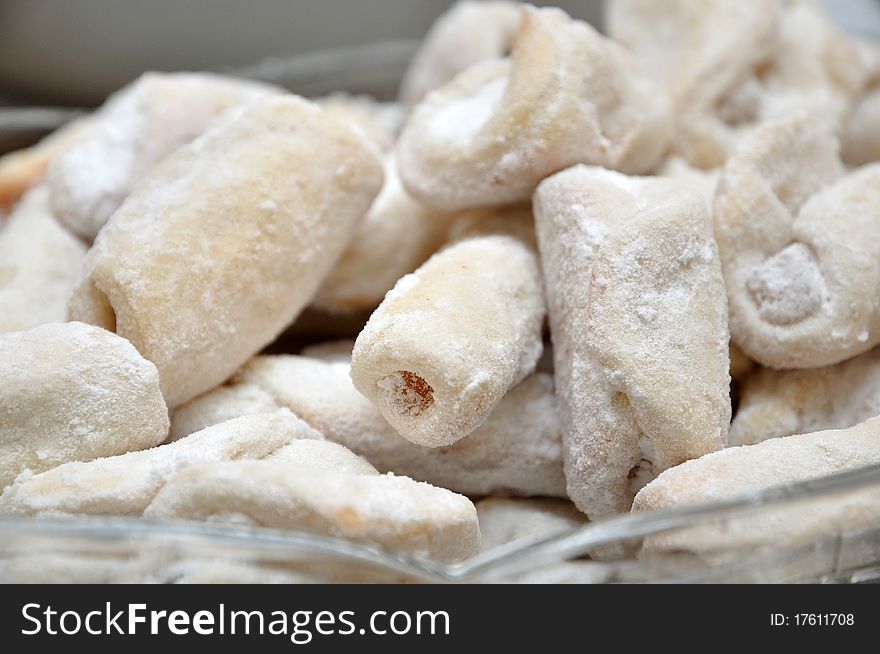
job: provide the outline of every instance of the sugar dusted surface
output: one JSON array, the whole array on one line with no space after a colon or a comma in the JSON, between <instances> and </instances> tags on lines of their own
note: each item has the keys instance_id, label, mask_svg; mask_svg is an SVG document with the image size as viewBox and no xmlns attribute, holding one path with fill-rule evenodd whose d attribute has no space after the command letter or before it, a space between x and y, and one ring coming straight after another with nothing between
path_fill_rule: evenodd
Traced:
<instances>
[{"instance_id":1,"label":"sugar dusted surface","mask_svg":"<svg viewBox=\"0 0 880 654\"><path fill-rule=\"evenodd\" d=\"M49 322L61 322L65 319L67 301L77 282L86 253L86 246L57 223L49 211L47 190L42 186L30 189L4 224L0 221L0 333L24 330Z\"/></svg>"},{"instance_id":2,"label":"sugar dusted surface","mask_svg":"<svg viewBox=\"0 0 880 654\"><path fill-rule=\"evenodd\" d=\"M633 504L633 511L652 510L726 498L880 463L880 418L874 418L844 430L816 432L766 440L755 445L729 448L682 464L665 472L639 492ZM760 514L731 519L722 526L709 526L675 531L647 539L644 546L646 550L724 551L770 545L778 547L811 541L821 535L844 533L856 527L863 529L880 524L880 494L874 488L819 500L811 500L808 508L800 504L764 511Z\"/></svg>"},{"instance_id":3,"label":"sugar dusted surface","mask_svg":"<svg viewBox=\"0 0 880 654\"><path fill-rule=\"evenodd\" d=\"M352 379L359 391L365 395L404 438L421 445L436 447L452 444L483 424L504 393L533 371L543 346L541 335L544 307L538 258L528 245L510 236L490 235L467 238L442 249L412 274L402 278L389 293L358 336L352 356Z\"/></svg>"},{"instance_id":4,"label":"sugar dusted surface","mask_svg":"<svg viewBox=\"0 0 880 654\"><path fill-rule=\"evenodd\" d=\"M730 413L727 314L719 261L705 204L699 193L678 181L661 178L637 178L595 167L577 166L543 181L534 197L534 211L543 266L555 360L554 371L560 400L568 493L578 507L592 518L626 511L636 490L662 470L724 446Z\"/></svg>"},{"instance_id":5,"label":"sugar dusted surface","mask_svg":"<svg viewBox=\"0 0 880 654\"><path fill-rule=\"evenodd\" d=\"M10 483L20 472L37 473L71 461L86 461L151 447L163 441L168 433L168 415L159 387L159 377L155 366L139 355L129 342L109 332L93 326L73 322L47 324L25 331L0 334L0 476L0 488Z\"/></svg>"},{"instance_id":6,"label":"sugar dusted surface","mask_svg":"<svg viewBox=\"0 0 880 654\"><path fill-rule=\"evenodd\" d=\"M217 424L174 442L142 451L134 451L82 463L67 463L35 475L28 471L19 475L0 497L0 514L40 516L114 515L119 516L139 516L166 482L177 470L196 463L241 459L260 459L271 455L296 438L323 438L320 434L284 409L275 412L244 416Z\"/></svg>"},{"instance_id":7,"label":"sugar dusted surface","mask_svg":"<svg viewBox=\"0 0 880 654\"><path fill-rule=\"evenodd\" d=\"M328 438L363 456L384 473L390 471L470 495L503 494L565 496L559 421L551 376L544 373L532 374L505 395L483 425L467 437L448 447L432 448L415 445L402 438L385 420L374 405L355 389L349 376L350 364L346 358L323 360L304 356L281 355L256 357L237 374L238 383L258 386L273 396L277 403L288 408Z\"/></svg>"},{"instance_id":8,"label":"sugar dusted surface","mask_svg":"<svg viewBox=\"0 0 880 654\"><path fill-rule=\"evenodd\" d=\"M352 540L374 542L387 547L445 561L460 560L478 552L480 540L476 510L468 499L452 492L400 476L351 474L317 469L304 465L266 461L238 461L193 466L174 475L145 511L147 517L242 523L276 528L304 530Z\"/></svg>"}]
</instances>

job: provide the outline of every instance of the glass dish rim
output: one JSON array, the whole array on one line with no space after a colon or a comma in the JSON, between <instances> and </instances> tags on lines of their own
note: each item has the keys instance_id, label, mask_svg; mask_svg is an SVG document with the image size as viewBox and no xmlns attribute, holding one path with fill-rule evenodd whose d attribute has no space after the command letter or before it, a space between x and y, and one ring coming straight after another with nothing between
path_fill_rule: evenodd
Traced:
<instances>
[{"instance_id":1,"label":"glass dish rim","mask_svg":"<svg viewBox=\"0 0 880 654\"><path fill-rule=\"evenodd\" d=\"M375 545L299 531L223 524L149 520L138 517L77 517L35 518L16 516L0 516L0 544L8 535L86 538L106 543L132 538L161 539L172 537L205 543L245 548L250 552L285 554L304 552L331 556L348 562L371 565L390 572L401 573L424 582L468 582L478 580L486 575L513 574L581 556L593 549L633 540L672 529L694 526L706 522L779 507L806 500L826 499L845 493L880 486L880 463L830 475L741 494L733 497L651 511L628 513L591 522L581 527L545 538L521 540L480 553L462 562L446 564Z\"/></svg>"}]
</instances>

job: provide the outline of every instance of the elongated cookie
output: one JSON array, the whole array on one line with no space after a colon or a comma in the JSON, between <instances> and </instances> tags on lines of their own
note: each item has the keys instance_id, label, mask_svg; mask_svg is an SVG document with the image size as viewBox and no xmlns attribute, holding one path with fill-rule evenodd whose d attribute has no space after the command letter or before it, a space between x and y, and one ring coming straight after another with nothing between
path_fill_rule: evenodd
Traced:
<instances>
[{"instance_id":1,"label":"elongated cookie","mask_svg":"<svg viewBox=\"0 0 880 654\"><path fill-rule=\"evenodd\" d=\"M687 184L666 178L635 178L597 167L576 166L544 180L534 195L534 211L544 273L555 362L554 371L561 408L566 477L569 497L592 519L627 510L636 491L664 469L724 447L730 416L727 308L719 259L704 198Z\"/></svg>"},{"instance_id":2,"label":"elongated cookie","mask_svg":"<svg viewBox=\"0 0 880 654\"><path fill-rule=\"evenodd\" d=\"M382 184L382 169L373 147L348 126L328 116L311 103L293 96L267 96L224 118L194 142L183 147L156 167L116 212L86 256L85 272L69 304L69 317L103 326L130 340L159 369L163 392L170 407L177 406L224 381L243 363L280 334L307 303L346 246L358 219L364 214Z\"/></svg>"}]
</instances>

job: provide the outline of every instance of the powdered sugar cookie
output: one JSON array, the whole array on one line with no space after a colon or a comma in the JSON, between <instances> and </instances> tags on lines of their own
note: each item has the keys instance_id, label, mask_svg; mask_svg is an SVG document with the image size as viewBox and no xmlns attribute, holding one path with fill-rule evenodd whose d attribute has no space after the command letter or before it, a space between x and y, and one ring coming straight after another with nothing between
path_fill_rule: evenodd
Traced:
<instances>
[{"instance_id":1,"label":"powdered sugar cookie","mask_svg":"<svg viewBox=\"0 0 880 654\"><path fill-rule=\"evenodd\" d=\"M385 295L401 277L412 272L444 243L452 220L450 216L428 209L409 195L400 182L393 156L387 156L385 162L385 184L367 214L359 223L348 247L321 286L311 304L318 309L335 313L347 313L365 309L372 310L380 304Z\"/></svg>"},{"instance_id":2,"label":"powdered sugar cookie","mask_svg":"<svg viewBox=\"0 0 880 654\"><path fill-rule=\"evenodd\" d=\"M224 381L245 361L280 334L307 303L348 242L357 220L363 215L382 184L381 164L363 138L313 105L293 96L267 96L222 121L158 165L107 223L86 258L85 273L69 304L70 317L103 326L129 339L159 370L166 402L173 408Z\"/></svg>"},{"instance_id":3,"label":"powdered sugar cookie","mask_svg":"<svg viewBox=\"0 0 880 654\"><path fill-rule=\"evenodd\" d=\"M502 58L509 54L520 20L522 3L499 0L480 1L464 0L458 2L435 21L409 66L400 86L400 101L406 106L412 107L429 92L444 85L459 73L473 65L487 60Z\"/></svg>"},{"instance_id":4,"label":"powdered sugar cookie","mask_svg":"<svg viewBox=\"0 0 880 654\"><path fill-rule=\"evenodd\" d=\"M52 323L24 331L0 335L0 488L11 482L24 469L37 473L71 461L85 461L151 447L163 442L168 432L167 409L160 393L158 373L154 365L145 359L125 340L107 331L80 323Z\"/></svg>"},{"instance_id":5,"label":"powdered sugar cookie","mask_svg":"<svg viewBox=\"0 0 880 654\"><path fill-rule=\"evenodd\" d=\"M389 293L358 336L352 356L352 379L357 389L373 402L389 423L408 441L431 447L450 445L482 425L503 395L533 370L542 350L541 332L544 310L540 271L535 251L521 240L506 234L468 237L441 250L411 275L404 276Z\"/></svg>"},{"instance_id":6,"label":"powdered sugar cookie","mask_svg":"<svg viewBox=\"0 0 880 654\"><path fill-rule=\"evenodd\" d=\"M868 166L844 176L838 153L838 143L828 123L802 114L763 125L754 132L725 166L714 206L716 239L720 251L730 307L730 326L733 339L751 358L766 366L785 368L806 368L833 364L865 351L880 341L880 249L880 225L875 218L880 207L880 166Z\"/></svg>"},{"instance_id":7,"label":"powdered sugar cookie","mask_svg":"<svg viewBox=\"0 0 880 654\"><path fill-rule=\"evenodd\" d=\"M534 200L535 218L545 277L557 389L560 398L568 495L591 518L626 511L636 491L662 470L723 447L730 418L727 310L719 260L704 199L683 183L665 178L634 178L600 168L577 166L546 179L537 189Z\"/></svg>"},{"instance_id":8,"label":"powdered sugar cookie","mask_svg":"<svg viewBox=\"0 0 880 654\"><path fill-rule=\"evenodd\" d=\"M638 493L633 504L633 511L654 510L732 497L880 463L880 418L874 418L848 429L816 432L768 440L755 445L729 448L686 463L666 471ZM675 530L647 538L644 544L644 551L695 551L699 552L728 551L759 546L781 546L813 541L821 537L836 537L850 529L880 525L880 493L874 488L856 493L841 494L821 500L814 498L807 505L797 503L771 510L766 508L759 514L728 518L722 524Z\"/></svg>"},{"instance_id":9,"label":"powdered sugar cookie","mask_svg":"<svg viewBox=\"0 0 880 654\"><path fill-rule=\"evenodd\" d=\"M836 365L802 370L776 370L764 368L747 377L743 383L740 404L729 433L729 445L750 445L772 438L822 430L847 428L880 414L880 350L876 349Z\"/></svg>"},{"instance_id":10,"label":"powdered sugar cookie","mask_svg":"<svg viewBox=\"0 0 880 654\"><path fill-rule=\"evenodd\" d=\"M533 374L512 389L501 399L484 424L467 437L448 447L430 448L413 444L402 438L385 420L374 405L355 389L349 376L350 364L347 360L322 361L300 356L264 356L253 359L236 375L241 383L256 385L265 390L281 405L289 408L330 439L342 444L366 458L383 472L391 471L470 495L502 494L563 496L565 491L563 476L559 423L552 378L545 374Z\"/></svg>"},{"instance_id":11,"label":"powdered sugar cookie","mask_svg":"<svg viewBox=\"0 0 880 654\"><path fill-rule=\"evenodd\" d=\"M762 122L800 111L840 124L864 83L865 69L855 49L814 3L802 0L739 2L735 0L652 2L645 0L615 0L609 7L609 33L634 52L644 70L669 86L677 122L674 150L698 168L712 168L723 164L736 148L739 140Z\"/></svg>"},{"instance_id":12,"label":"powdered sugar cookie","mask_svg":"<svg viewBox=\"0 0 880 654\"><path fill-rule=\"evenodd\" d=\"M586 518L569 502L555 499L541 498L526 499L490 497L477 502L476 507L480 525L482 550L486 551L509 543L526 540L536 540L571 531L587 524Z\"/></svg>"},{"instance_id":13,"label":"powdered sugar cookie","mask_svg":"<svg viewBox=\"0 0 880 654\"><path fill-rule=\"evenodd\" d=\"M42 181L50 162L58 153L63 151L74 137L90 123L91 117L85 116L71 121L50 134L31 147L7 153L0 157L0 215L11 211L28 189Z\"/></svg>"},{"instance_id":14,"label":"powdered sugar cookie","mask_svg":"<svg viewBox=\"0 0 880 654\"><path fill-rule=\"evenodd\" d=\"M0 514L44 516L72 515L98 515L139 516L176 471L186 466L213 461L265 458L275 453L294 439L303 438L322 439L321 435L285 409L274 413L249 415L220 423L172 443L142 451L135 451L82 463L67 463L36 475L22 474L0 495Z\"/></svg>"},{"instance_id":15,"label":"powdered sugar cookie","mask_svg":"<svg viewBox=\"0 0 880 654\"><path fill-rule=\"evenodd\" d=\"M419 554L443 561L460 560L478 552L480 539L476 510L470 500L460 495L404 477L340 473L287 463L264 461L237 461L190 466L174 474L144 513L150 518L242 523L275 528L302 530L350 540L373 542L395 550Z\"/></svg>"},{"instance_id":16,"label":"powdered sugar cookie","mask_svg":"<svg viewBox=\"0 0 880 654\"><path fill-rule=\"evenodd\" d=\"M641 77L627 52L583 22L573 20L560 10L525 7L510 59L485 61L464 71L445 86L429 94L411 113L397 147L400 170L405 187L421 202L441 210L504 204L527 199L539 181L549 174L581 161L632 172L646 172L653 169L665 152L671 136L671 117L665 92L648 79Z\"/></svg>"},{"instance_id":17,"label":"powdered sugar cookie","mask_svg":"<svg viewBox=\"0 0 880 654\"><path fill-rule=\"evenodd\" d=\"M66 305L79 277L86 252L86 246L57 223L49 212L47 190L42 186L29 190L5 224L0 224L0 333L28 329L44 323L64 321L66 315Z\"/></svg>"},{"instance_id":18,"label":"powdered sugar cookie","mask_svg":"<svg viewBox=\"0 0 880 654\"><path fill-rule=\"evenodd\" d=\"M264 84L206 73L151 73L145 74L115 94L89 119L89 123L52 158L47 174L47 179L53 212L66 226L88 240L92 240L110 216L147 173L166 156L202 133L214 117L228 109L277 90Z\"/></svg>"}]
</instances>

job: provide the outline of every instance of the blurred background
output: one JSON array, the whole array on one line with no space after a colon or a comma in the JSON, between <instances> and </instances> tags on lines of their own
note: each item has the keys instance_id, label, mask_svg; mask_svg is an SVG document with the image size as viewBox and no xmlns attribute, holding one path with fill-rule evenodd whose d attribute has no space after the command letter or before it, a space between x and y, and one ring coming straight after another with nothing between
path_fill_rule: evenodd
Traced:
<instances>
[{"instance_id":1,"label":"blurred background","mask_svg":"<svg viewBox=\"0 0 880 654\"><path fill-rule=\"evenodd\" d=\"M6 101L75 106L96 106L106 95L146 70L223 70L251 66L269 57L282 57L321 50L348 48L385 41L412 42L422 37L433 21L454 2L448 0L146 0L0 0L0 94ZM534 4L560 6L573 15L600 26L603 0L559 0Z\"/></svg>"},{"instance_id":2,"label":"blurred background","mask_svg":"<svg viewBox=\"0 0 880 654\"><path fill-rule=\"evenodd\" d=\"M449 0L0 0L0 105L8 108L0 114L0 133L45 130L64 118L64 112L26 112L8 109L16 106L95 107L108 95L146 70L212 70L237 73L282 84L303 95L318 95L337 90L371 93L387 100L395 95L397 82L417 44L434 20L454 3ZM837 22L852 32L880 35L880 0L825 0L822 4ZM552 0L535 4L560 6L574 16L602 26L603 0Z\"/></svg>"}]
</instances>

